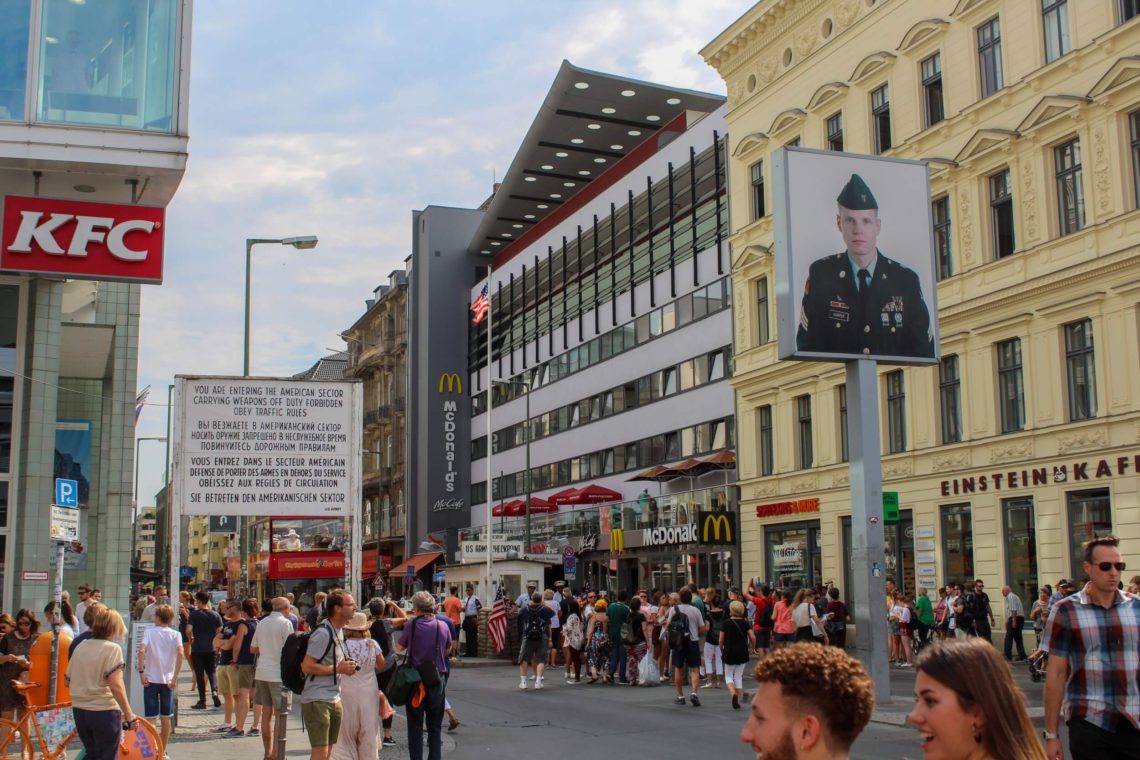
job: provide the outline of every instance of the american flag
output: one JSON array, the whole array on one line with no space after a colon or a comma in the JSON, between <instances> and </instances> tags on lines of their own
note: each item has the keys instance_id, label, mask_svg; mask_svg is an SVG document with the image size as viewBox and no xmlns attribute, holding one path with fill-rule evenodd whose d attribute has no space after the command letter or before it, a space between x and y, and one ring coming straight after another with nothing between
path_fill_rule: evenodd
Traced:
<instances>
[{"instance_id":1,"label":"american flag","mask_svg":"<svg viewBox=\"0 0 1140 760\"><path fill-rule=\"evenodd\" d=\"M136 426L140 415L145 405L150 392L150 387L149 385L141 391L136 397L135 408L135 420Z\"/></svg>"},{"instance_id":2,"label":"american flag","mask_svg":"<svg viewBox=\"0 0 1140 760\"><path fill-rule=\"evenodd\" d=\"M475 299L471 306L471 310L473 315L473 323L478 324L485 318L489 310L489 284L485 284L482 289L479 296Z\"/></svg>"},{"instance_id":3,"label":"american flag","mask_svg":"<svg viewBox=\"0 0 1140 760\"><path fill-rule=\"evenodd\" d=\"M496 653L501 652L505 645L507 618L507 613L501 584L496 589L494 602L487 623L487 629Z\"/></svg>"}]
</instances>

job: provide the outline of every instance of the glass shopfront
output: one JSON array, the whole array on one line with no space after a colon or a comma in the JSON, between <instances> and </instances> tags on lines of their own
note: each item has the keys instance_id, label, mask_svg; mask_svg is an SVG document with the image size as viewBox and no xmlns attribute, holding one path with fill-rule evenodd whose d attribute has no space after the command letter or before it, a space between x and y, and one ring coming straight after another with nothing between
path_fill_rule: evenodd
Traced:
<instances>
[{"instance_id":1,"label":"glass shopfront","mask_svg":"<svg viewBox=\"0 0 1140 760\"><path fill-rule=\"evenodd\" d=\"M884 524L885 577L894 581L904 593L915 594L917 587L915 564L915 548L912 510L900 510L898 524ZM843 517L842 522L843 550L847 560L841 593L849 606L853 605L853 582L854 562L851 537L851 517Z\"/></svg>"},{"instance_id":2,"label":"glass shopfront","mask_svg":"<svg viewBox=\"0 0 1140 760\"><path fill-rule=\"evenodd\" d=\"M1070 492L1066 494L1068 508L1071 569L1070 577L1079 584L1088 579L1083 567L1083 551L1082 544L1097 536L1103 536L1112 532L1111 501L1108 489Z\"/></svg>"},{"instance_id":3,"label":"glass shopfront","mask_svg":"<svg viewBox=\"0 0 1140 760\"><path fill-rule=\"evenodd\" d=\"M957 504L941 506L941 533L944 568L943 579L948 583L972 581L975 577L971 507L969 503Z\"/></svg>"},{"instance_id":4,"label":"glass shopfront","mask_svg":"<svg viewBox=\"0 0 1140 760\"><path fill-rule=\"evenodd\" d=\"M1038 590L1038 575L1034 501L1032 496L1002 499L1006 566L1006 582L1022 602L1027 614L1037 600Z\"/></svg>"},{"instance_id":5,"label":"glass shopfront","mask_svg":"<svg viewBox=\"0 0 1140 760\"><path fill-rule=\"evenodd\" d=\"M774 587L795 589L822 584L822 557L820 543L820 521L807 522L769 526L765 527L766 581Z\"/></svg>"}]
</instances>

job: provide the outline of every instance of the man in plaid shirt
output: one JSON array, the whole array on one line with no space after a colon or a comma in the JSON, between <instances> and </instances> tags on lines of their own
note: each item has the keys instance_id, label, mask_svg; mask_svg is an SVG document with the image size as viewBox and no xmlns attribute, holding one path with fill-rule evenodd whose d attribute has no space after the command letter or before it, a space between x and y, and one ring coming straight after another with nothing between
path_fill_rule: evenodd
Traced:
<instances>
[{"instance_id":1,"label":"man in plaid shirt","mask_svg":"<svg viewBox=\"0 0 1140 760\"><path fill-rule=\"evenodd\" d=\"M1053 606L1040 647L1050 654L1045 690L1045 749L1049 760L1063 760L1062 746L1057 735L1062 698L1065 704L1072 760L1140 760L1140 597L1118 590L1124 567L1117 537L1107 535L1084 544L1084 570L1090 580L1078 594L1060 600Z\"/></svg>"}]
</instances>

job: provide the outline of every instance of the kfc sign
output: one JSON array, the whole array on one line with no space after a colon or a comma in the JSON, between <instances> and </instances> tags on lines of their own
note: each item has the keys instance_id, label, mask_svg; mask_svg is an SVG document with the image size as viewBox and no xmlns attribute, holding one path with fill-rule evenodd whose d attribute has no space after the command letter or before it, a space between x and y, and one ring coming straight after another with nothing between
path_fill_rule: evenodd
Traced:
<instances>
[{"instance_id":1,"label":"kfc sign","mask_svg":"<svg viewBox=\"0 0 1140 760\"><path fill-rule=\"evenodd\" d=\"M160 284L162 280L164 208L25 197L5 196L3 205L2 226L0 230L0 270L52 274L78 279L133 281Z\"/></svg>"}]
</instances>

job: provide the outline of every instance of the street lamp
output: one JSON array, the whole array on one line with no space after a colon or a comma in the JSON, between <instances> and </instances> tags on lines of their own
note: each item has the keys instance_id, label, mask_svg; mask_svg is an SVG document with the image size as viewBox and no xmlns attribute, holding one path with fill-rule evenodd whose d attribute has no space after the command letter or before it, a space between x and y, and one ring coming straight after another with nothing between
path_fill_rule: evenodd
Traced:
<instances>
[{"instance_id":1,"label":"street lamp","mask_svg":"<svg viewBox=\"0 0 1140 760\"><path fill-rule=\"evenodd\" d=\"M273 244L290 245L299 250L307 250L315 248L318 242L318 237L311 235L277 239L246 239L245 288L244 352L243 369L243 376L248 377L250 373L250 301L251 279L251 256L253 246L259 244Z\"/></svg>"}]
</instances>

